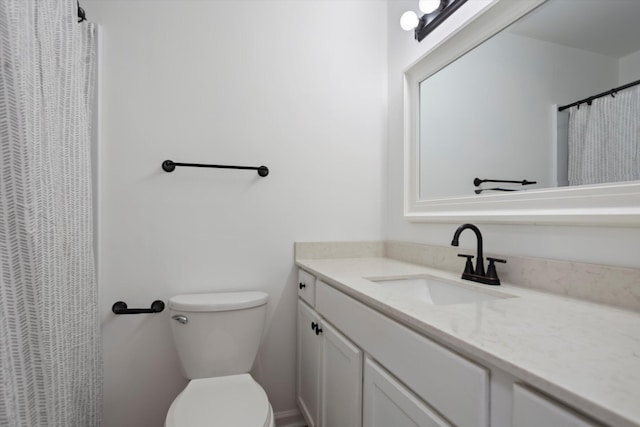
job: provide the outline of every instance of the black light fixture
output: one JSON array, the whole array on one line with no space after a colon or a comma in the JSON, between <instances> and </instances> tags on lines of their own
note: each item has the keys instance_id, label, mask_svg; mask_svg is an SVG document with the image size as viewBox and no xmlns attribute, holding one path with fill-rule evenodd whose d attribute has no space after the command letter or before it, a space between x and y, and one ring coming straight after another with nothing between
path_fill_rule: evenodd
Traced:
<instances>
[{"instance_id":1,"label":"black light fixture","mask_svg":"<svg viewBox=\"0 0 640 427\"><path fill-rule=\"evenodd\" d=\"M419 0L419 8L423 15L419 19L417 14L413 11L408 11L403 14L400 21L401 26L404 30L409 31L414 30L416 40L421 41L468 0Z\"/></svg>"}]
</instances>

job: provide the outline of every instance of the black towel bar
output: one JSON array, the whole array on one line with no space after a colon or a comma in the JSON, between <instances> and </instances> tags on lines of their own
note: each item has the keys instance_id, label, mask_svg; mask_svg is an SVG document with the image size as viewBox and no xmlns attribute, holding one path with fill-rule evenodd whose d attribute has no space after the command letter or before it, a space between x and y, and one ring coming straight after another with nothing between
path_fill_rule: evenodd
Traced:
<instances>
[{"instance_id":1,"label":"black towel bar","mask_svg":"<svg viewBox=\"0 0 640 427\"><path fill-rule=\"evenodd\" d=\"M129 309L124 301L119 301L113 304L112 309L113 313L118 315L123 314L133 314L154 313L158 313L163 311L165 307L164 301L159 300L154 300L149 309L143 308L133 308Z\"/></svg>"},{"instance_id":2,"label":"black towel bar","mask_svg":"<svg viewBox=\"0 0 640 427\"><path fill-rule=\"evenodd\" d=\"M173 172L176 166L196 167L207 168L239 169L242 170L256 170L259 176L266 177L269 173L269 168L263 165L258 167L248 166L223 165L211 164L183 163L175 162L171 160L165 160L162 164L162 169L166 172Z\"/></svg>"},{"instance_id":3,"label":"black towel bar","mask_svg":"<svg viewBox=\"0 0 640 427\"><path fill-rule=\"evenodd\" d=\"M485 179L481 179L476 177L473 182L474 182L474 186L479 186L483 183L487 182L498 183L509 183L525 185L530 185L538 183L536 182L538 181L518 180L507 180Z\"/></svg>"}]
</instances>

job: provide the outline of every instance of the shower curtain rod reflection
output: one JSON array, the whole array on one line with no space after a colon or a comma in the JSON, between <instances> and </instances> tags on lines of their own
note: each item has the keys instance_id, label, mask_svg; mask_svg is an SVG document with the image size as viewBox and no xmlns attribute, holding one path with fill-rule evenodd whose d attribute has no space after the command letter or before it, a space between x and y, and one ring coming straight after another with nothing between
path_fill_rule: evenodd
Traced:
<instances>
[{"instance_id":1,"label":"shower curtain rod reflection","mask_svg":"<svg viewBox=\"0 0 640 427\"><path fill-rule=\"evenodd\" d=\"M78 12L77 10L78 16L78 23L80 23L87 20L86 18L86 14L84 10L80 5L78 0L77 3Z\"/></svg>"},{"instance_id":2,"label":"shower curtain rod reflection","mask_svg":"<svg viewBox=\"0 0 640 427\"><path fill-rule=\"evenodd\" d=\"M558 111L562 111L574 106L578 106L584 103L591 105L592 101L596 99L610 95L615 96L616 93L622 90L627 89L640 84L640 80L635 81L625 85L614 88L610 90L575 102L558 108Z\"/></svg>"}]
</instances>

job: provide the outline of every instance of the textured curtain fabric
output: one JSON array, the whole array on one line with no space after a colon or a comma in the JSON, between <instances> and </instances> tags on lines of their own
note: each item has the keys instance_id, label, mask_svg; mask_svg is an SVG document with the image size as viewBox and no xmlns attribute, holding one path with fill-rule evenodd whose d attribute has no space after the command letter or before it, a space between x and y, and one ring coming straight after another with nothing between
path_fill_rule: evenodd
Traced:
<instances>
[{"instance_id":1,"label":"textured curtain fabric","mask_svg":"<svg viewBox=\"0 0 640 427\"><path fill-rule=\"evenodd\" d=\"M76 0L0 0L0 426L92 427L101 424L102 363L92 236L92 214L90 148L90 126L95 60L94 26L86 22L78 23Z\"/></svg>"},{"instance_id":2,"label":"textured curtain fabric","mask_svg":"<svg viewBox=\"0 0 640 427\"><path fill-rule=\"evenodd\" d=\"M640 85L621 92L614 97L608 96L594 100L591 106L585 104L570 109L569 130L569 185L581 185L640 180Z\"/></svg>"}]
</instances>

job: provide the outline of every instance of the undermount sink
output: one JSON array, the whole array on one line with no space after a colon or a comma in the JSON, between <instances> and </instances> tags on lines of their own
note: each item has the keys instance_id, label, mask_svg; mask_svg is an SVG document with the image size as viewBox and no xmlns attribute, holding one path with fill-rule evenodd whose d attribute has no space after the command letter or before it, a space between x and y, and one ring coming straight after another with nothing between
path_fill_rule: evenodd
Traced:
<instances>
[{"instance_id":1,"label":"undermount sink","mask_svg":"<svg viewBox=\"0 0 640 427\"><path fill-rule=\"evenodd\" d=\"M417 277L394 279L368 279L373 282L390 290L392 289L396 295L417 299L433 305L448 305L490 301L513 297L513 296L487 289L486 291L477 290L449 282L444 281L428 276Z\"/></svg>"}]
</instances>

